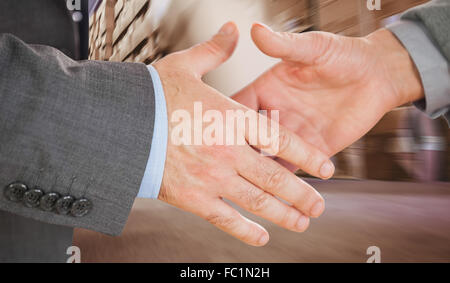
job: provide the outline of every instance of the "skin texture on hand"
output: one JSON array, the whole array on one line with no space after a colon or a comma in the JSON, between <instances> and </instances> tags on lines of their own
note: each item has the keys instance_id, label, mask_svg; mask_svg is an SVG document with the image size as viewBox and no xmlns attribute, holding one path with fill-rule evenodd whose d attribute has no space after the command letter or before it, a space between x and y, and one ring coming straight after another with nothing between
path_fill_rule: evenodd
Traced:
<instances>
[{"instance_id":1,"label":"skin texture on hand","mask_svg":"<svg viewBox=\"0 0 450 283\"><path fill-rule=\"evenodd\" d=\"M169 139L163 180L159 198L161 200L202 217L214 225L235 237L251 245L260 246L268 242L269 236L266 230L258 224L244 217L222 199L227 199L249 211L293 231L302 232L309 226L309 217L317 217L324 211L324 200L312 187L272 160L259 154L250 145L195 145L175 144L171 138L174 126L170 118L175 111L183 109L193 114L194 102L202 102L203 111L214 109L224 113L228 110L241 109L245 111L250 109L224 96L202 82L202 76L220 65L230 57L238 41L238 32L234 23L228 23L209 41L196 46L188 50L172 54L154 64L161 78L166 98L169 120ZM330 163L327 156L304 142L292 133L280 127L280 151L278 155L283 157L312 173L318 176L321 165ZM293 204L289 205L279 200L276 196Z\"/></svg>"},{"instance_id":2,"label":"skin texture on hand","mask_svg":"<svg viewBox=\"0 0 450 283\"><path fill-rule=\"evenodd\" d=\"M266 110L275 109L280 110L280 124L293 131L304 140L330 156L342 150L363 136L390 110L405 103L417 100L423 97L423 88L417 71L407 51L389 30L382 29L364 38L350 38L323 32L310 32L301 34L281 33L274 32L262 24L255 24L252 29L252 38L259 49L269 56L282 59L282 61L269 70L254 82L233 97L237 101L255 110L262 109ZM298 168L282 160L280 162L291 170Z\"/></svg>"}]
</instances>

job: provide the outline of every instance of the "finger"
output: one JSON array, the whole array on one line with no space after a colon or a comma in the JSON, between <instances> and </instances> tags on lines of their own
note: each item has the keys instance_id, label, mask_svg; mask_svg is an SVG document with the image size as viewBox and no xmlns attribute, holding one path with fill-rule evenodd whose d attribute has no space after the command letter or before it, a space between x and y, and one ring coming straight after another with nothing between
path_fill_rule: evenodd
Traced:
<instances>
[{"instance_id":1,"label":"finger","mask_svg":"<svg viewBox=\"0 0 450 283\"><path fill-rule=\"evenodd\" d=\"M307 217L298 210L288 205L277 199L272 195L258 188L244 179L242 178L236 178L236 180L230 182L230 187L225 191L223 196L250 212L254 214L262 217L284 228L298 232L304 232L307 228L309 224L309 218Z\"/></svg>"},{"instance_id":2,"label":"finger","mask_svg":"<svg viewBox=\"0 0 450 283\"><path fill-rule=\"evenodd\" d=\"M288 162L291 163L311 175L324 179L328 179L333 176L335 168L327 155L315 147L306 142L297 135L281 126L275 121L277 118L270 119L263 115L258 115L258 123L257 127L254 126L246 127L246 139L249 144L270 154L279 157Z\"/></svg>"},{"instance_id":3,"label":"finger","mask_svg":"<svg viewBox=\"0 0 450 283\"><path fill-rule=\"evenodd\" d=\"M272 31L270 28L260 23L255 23L252 27L251 33L253 40L259 49L264 53L269 56L282 59L288 61L292 61L307 64L314 64L320 58L325 56L330 49L330 46L335 35L329 33L317 32L310 32L298 34L290 33L281 33Z\"/></svg>"},{"instance_id":4,"label":"finger","mask_svg":"<svg viewBox=\"0 0 450 283\"><path fill-rule=\"evenodd\" d=\"M240 91L239 92L232 96L232 99L243 105L244 105L253 110L258 111L260 107L257 94L255 93L253 84L249 85Z\"/></svg>"},{"instance_id":5,"label":"finger","mask_svg":"<svg viewBox=\"0 0 450 283\"><path fill-rule=\"evenodd\" d=\"M236 238L252 246L264 246L269 240L269 234L262 226L246 218L228 204L222 200L217 198L218 199L209 200L202 203L198 202L190 207L190 211L206 220L218 228Z\"/></svg>"},{"instance_id":6,"label":"finger","mask_svg":"<svg viewBox=\"0 0 450 283\"><path fill-rule=\"evenodd\" d=\"M325 207L323 198L314 188L280 165L275 161L269 158L260 155L250 148L248 148L241 158L236 169L239 174L254 185L271 194L277 196L290 203L296 208L301 211L304 215L312 217L319 217L323 212Z\"/></svg>"},{"instance_id":7,"label":"finger","mask_svg":"<svg viewBox=\"0 0 450 283\"><path fill-rule=\"evenodd\" d=\"M274 160L279 164L291 172L295 173L299 168L296 166L284 160L279 158L275 158Z\"/></svg>"},{"instance_id":8,"label":"finger","mask_svg":"<svg viewBox=\"0 0 450 283\"><path fill-rule=\"evenodd\" d=\"M196 75L201 76L216 68L229 59L234 51L238 42L239 34L237 27L233 22L229 22L222 26L222 27L216 35L210 40L197 45L178 54L183 54L183 59Z\"/></svg>"}]
</instances>

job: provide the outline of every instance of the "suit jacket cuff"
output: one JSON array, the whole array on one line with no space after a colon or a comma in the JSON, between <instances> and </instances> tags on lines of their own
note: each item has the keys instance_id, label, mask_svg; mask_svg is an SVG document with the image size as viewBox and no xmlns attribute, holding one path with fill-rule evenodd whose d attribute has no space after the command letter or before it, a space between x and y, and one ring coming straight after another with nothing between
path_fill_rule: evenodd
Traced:
<instances>
[{"instance_id":1,"label":"suit jacket cuff","mask_svg":"<svg viewBox=\"0 0 450 283\"><path fill-rule=\"evenodd\" d=\"M3 189L0 194L0 210L52 224L84 228L112 235L120 234L126 223L141 184L150 151L153 132L155 102L153 85L149 77L147 66L143 64L88 61L75 62L56 49L40 45L28 45L13 36L0 34L0 64L6 71L0 73L0 84L2 100L0 104L0 145L0 185ZM40 203L48 205L37 193L47 194L51 192L59 194L58 201L67 200L43 208ZM25 185L8 186L15 181L28 185L30 189L37 187L41 190L30 191L32 198L24 197ZM86 199L76 205L68 202L66 197L77 200Z\"/></svg>"},{"instance_id":2,"label":"suit jacket cuff","mask_svg":"<svg viewBox=\"0 0 450 283\"><path fill-rule=\"evenodd\" d=\"M420 75L425 92L425 99L415 102L415 106L426 113L432 118L436 118L440 116L448 116L450 105L450 80L449 63L443 55L423 25L419 22L406 20L402 20L388 27L402 43L408 51L418 70Z\"/></svg>"}]
</instances>

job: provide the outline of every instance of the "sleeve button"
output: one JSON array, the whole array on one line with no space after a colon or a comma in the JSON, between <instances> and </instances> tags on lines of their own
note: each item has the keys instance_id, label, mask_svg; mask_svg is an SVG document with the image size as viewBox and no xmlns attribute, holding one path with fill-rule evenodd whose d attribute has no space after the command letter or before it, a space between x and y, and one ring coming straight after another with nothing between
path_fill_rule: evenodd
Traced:
<instances>
[{"instance_id":1,"label":"sleeve button","mask_svg":"<svg viewBox=\"0 0 450 283\"><path fill-rule=\"evenodd\" d=\"M56 203L60 197L61 196L57 193L50 192L41 197L40 202L40 208L45 211L52 211L54 208L56 204Z\"/></svg>"},{"instance_id":2,"label":"sleeve button","mask_svg":"<svg viewBox=\"0 0 450 283\"><path fill-rule=\"evenodd\" d=\"M83 198L74 202L72 206L71 211L72 216L76 217L80 217L84 216L89 213L92 207L92 203L88 200L84 198Z\"/></svg>"},{"instance_id":3,"label":"sleeve button","mask_svg":"<svg viewBox=\"0 0 450 283\"><path fill-rule=\"evenodd\" d=\"M65 215L69 214L71 210L72 204L74 203L75 199L74 197L70 196L66 196L59 198L56 202L55 207L58 214Z\"/></svg>"},{"instance_id":4,"label":"sleeve button","mask_svg":"<svg viewBox=\"0 0 450 283\"><path fill-rule=\"evenodd\" d=\"M10 201L14 202L18 202L22 201L23 198L25 193L28 189L28 187L24 184L20 182L14 182L5 187L4 194L6 198Z\"/></svg>"},{"instance_id":5,"label":"sleeve button","mask_svg":"<svg viewBox=\"0 0 450 283\"><path fill-rule=\"evenodd\" d=\"M42 190L40 188L36 187L32 189L25 192L23 198L24 205L27 207L32 208L39 206L40 200L40 199L44 194Z\"/></svg>"}]
</instances>

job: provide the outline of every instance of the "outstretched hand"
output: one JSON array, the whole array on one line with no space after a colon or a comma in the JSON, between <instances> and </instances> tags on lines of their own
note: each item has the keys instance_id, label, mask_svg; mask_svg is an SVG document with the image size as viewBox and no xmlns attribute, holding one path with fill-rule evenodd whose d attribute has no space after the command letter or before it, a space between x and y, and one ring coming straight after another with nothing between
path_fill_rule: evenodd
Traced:
<instances>
[{"instance_id":1,"label":"outstretched hand","mask_svg":"<svg viewBox=\"0 0 450 283\"><path fill-rule=\"evenodd\" d=\"M226 116L227 111L239 110L257 115L264 120L263 116L226 97L202 82L202 76L220 65L231 56L238 41L238 32L234 23L228 23L211 40L184 51L172 54L154 64L161 78L166 98L169 120L169 139L164 174L159 199L204 218L214 225L248 244L258 246L265 245L269 239L267 231L258 224L244 217L223 199L228 199L247 210L292 231L302 232L309 226L309 217L317 217L324 211L324 200L312 187L272 160L257 153L253 148L265 149L260 143L249 144L249 131L236 132L222 131L225 135L234 134L246 140L244 144L227 145L199 143L193 142L191 134L195 135L199 132L188 130L185 137L181 137L177 129L182 118L196 117L194 103L201 103L204 112L216 114L214 121L220 129L226 129L225 121L219 118ZM275 152L277 156L285 159L313 175L327 179L333 175L333 168L327 156L286 129L279 127L279 151ZM203 122L194 120L201 127L205 126ZM276 196L292 204L288 205Z\"/></svg>"},{"instance_id":2,"label":"outstretched hand","mask_svg":"<svg viewBox=\"0 0 450 283\"><path fill-rule=\"evenodd\" d=\"M233 97L237 101L253 109L271 110L276 109L280 111L280 124L293 131L305 141L330 156L335 154L353 143L365 134L390 110L405 103L420 99L423 95L423 89L418 73L407 51L389 30L382 29L366 37L358 38L345 37L323 32L310 32L301 34L277 33L260 24L255 24L252 29L252 38L259 49L269 56L283 60ZM290 165L283 162L288 168L293 169Z\"/></svg>"}]
</instances>

